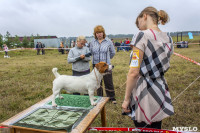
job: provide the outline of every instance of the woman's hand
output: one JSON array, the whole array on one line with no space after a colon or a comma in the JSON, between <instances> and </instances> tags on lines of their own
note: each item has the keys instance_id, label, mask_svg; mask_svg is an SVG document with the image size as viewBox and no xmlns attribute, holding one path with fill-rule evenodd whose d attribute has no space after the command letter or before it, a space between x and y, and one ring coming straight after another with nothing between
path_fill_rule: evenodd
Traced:
<instances>
[{"instance_id":1,"label":"woman's hand","mask_svg":"<svg viewBox=\"0 0 200 133\"><path fill-rule=\"evenodd\" d=\"M122 103L122 108L125 113L127 113L131 111L129 108L130 100L124 100L123 105Z\"/></svg>"}]
</instances>

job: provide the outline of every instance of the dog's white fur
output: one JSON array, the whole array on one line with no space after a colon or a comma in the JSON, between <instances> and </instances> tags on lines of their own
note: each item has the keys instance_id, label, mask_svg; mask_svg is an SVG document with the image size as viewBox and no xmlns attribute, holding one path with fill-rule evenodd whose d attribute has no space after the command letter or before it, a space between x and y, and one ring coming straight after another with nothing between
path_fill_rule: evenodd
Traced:
<instances>
[{"instance_id":1,"label":"dog's white fur","mask_svg":"<svg viewBox=\"0 0 200 133\"><path fill-rule=\"evenodd\" d=\"M65 89L68 93L78 92L79 93L85 94L89 94L90 101L93 106L97 104L97 103L93 101L97 99L94 96L94 91L100 87L100 83L103 77L106 73L106 71L102 72L98 71L102 68L98 68L94 67L93 71L89 74L81 76L75 76L61 75L57 72L57 68L53 68L52 71L54 74L56 78L53 82L53 93L52 106L57 106L56 102L55 104L55 99L58 94L60 98L63 98L60 94L61 89ZM101 67L106 67L108 68L107 71L110 71L112 68L111 64L109 67L106 63L102 62L107 65L101 65ZM100 63L102 63L101 61Z\"/></svg>"}]
</instances>

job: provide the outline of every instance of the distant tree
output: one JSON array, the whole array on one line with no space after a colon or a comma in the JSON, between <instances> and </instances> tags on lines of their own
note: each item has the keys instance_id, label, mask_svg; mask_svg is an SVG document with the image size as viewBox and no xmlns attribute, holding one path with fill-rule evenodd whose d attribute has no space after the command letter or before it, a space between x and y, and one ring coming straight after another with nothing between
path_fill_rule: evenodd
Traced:
<instances>
[{"instance_id":1,"label":"distant tree","mask_svg":"<svg viewBox=\"0 0 200 133\"><path fill-rule=\"evenodd\" d=\"M29 43L29 41L25 35L22 42L22 46L26 48L28 47Z\"/></svg>"},{"instance_id":2,"label":"distant tree","mask_svg":"<svg viewBox=\"0 0 200 133\"><path fill-rule=\"evenodd\" d=\"M18 47L21 43L19 38L16 34L14 40L14 44L17 44Z\"/></svg>"},{"instance_id":3,"label":"distant tree","mask_svg":"<svg viewBox=\"0 0 200 133\"><path fill-rule=\"evenodd\" d=\"M3 41L3 35L0 34L0 50L2 47L4 42Z\"/></svg>"},{"instance_id":4,"label":"distant tree","mask_svg":"<svg viewBox=\"0 0 200 133\"><path fill-rule=\"evenodd\" d=\"M6 43L9 48L13 43L12 44L13 41L11 37L11 35L7 30L5 37L5 42L3 43Z\"/></svg>"},{"instance_id":5,"label":"distant tree","mask_svg":"<svg viewBox=\"0 0 200 133\"><path fill-rule=\"evenodd\" d=\"M35 38L36 39L40 39L40 35L38 33Z\"/></svg>"},{"instance_id":6,"label":"distant tree","mask_svg":"<svg viewBox=\"0 0 200 133\"><path fill-rule=\"evenodd\" d=\"M30 47L33 48L34 48L34 38L33 33L30 38Z\"/></svg>"}]
</instances>

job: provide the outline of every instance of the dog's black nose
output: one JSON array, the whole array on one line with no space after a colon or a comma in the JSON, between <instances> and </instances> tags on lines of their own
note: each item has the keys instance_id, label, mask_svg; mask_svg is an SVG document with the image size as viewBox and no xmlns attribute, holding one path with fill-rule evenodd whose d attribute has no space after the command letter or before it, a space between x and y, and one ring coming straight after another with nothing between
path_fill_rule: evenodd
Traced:
<instances>
[{"instance_id":1,"label":"dog's black nose","mask_svg":"<svg viewBox=\"0 0 200 133\"><path fill-rule=\"evenodd\" d=\"M112 65L112 69L114 69L114 65Z\"/></svg>"}]
</instances>

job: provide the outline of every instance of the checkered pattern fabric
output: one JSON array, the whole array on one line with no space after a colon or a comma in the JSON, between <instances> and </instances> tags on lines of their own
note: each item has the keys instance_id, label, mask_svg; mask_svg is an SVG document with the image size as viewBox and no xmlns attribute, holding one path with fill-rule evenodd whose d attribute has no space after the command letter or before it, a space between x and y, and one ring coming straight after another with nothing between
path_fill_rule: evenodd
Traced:
<instances>
[{"instance_id":1,"label":"checkered pattern fabric","mask_svg":"<svg viewBox=\"0 0 200 133\"><path fill-rule=\"evenodd\" d=\"M154 31L150 29L143 31L138 33L132 41L131 43L138 48L144 52L143 60L140 69L140 76L137 82L136 86L137 87L133 89L131 99L132 119L140 122L144 122L150 124L153 122L160 121L165 118L169 116L174 114L174 110L171 101L170 92L169 94L168 86L164 77L164 73L169 69L170 65L170 57L173 53L173 43L171 37L167 33L163 32Z\"/></svg>"},{"instance_id":2,"label":"checkered pattern fabric","mask_svg":"<svg viewBox=\"0 0 200 133\"><path fill-rule=\"evenodd\" d=\"M44 130L63 130L63 129L69 132L71 131L73 127L76 127L79 122L86 116L89 111L90 110L78 109L64 109L66 110L58 109L54 109L40 108L38 109L29 115L13 124L13 125L18 126L30 128L32 128Z\"/></svg>"}]
</instances>

